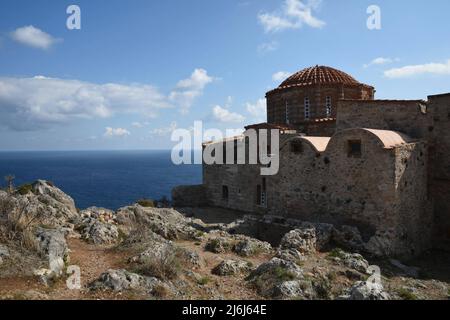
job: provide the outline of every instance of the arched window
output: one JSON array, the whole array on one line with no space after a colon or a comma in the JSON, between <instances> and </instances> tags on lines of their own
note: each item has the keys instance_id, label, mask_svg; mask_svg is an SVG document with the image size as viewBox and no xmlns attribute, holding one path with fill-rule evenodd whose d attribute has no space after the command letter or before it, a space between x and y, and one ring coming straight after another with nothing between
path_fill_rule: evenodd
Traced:
<instances>
[{"instance_id":1,"label":"arched window","mask_svg":"<svg viewBox=\"0 0 450 320\"><path fill-rule=\"evenodd\" d=\"M287 100L285 103L285 123L288 124L290 123L289 116L289 106Z\"/></svg>"},{"instance_id":2,"label":"arched window","mask_svg":"<svg viewBox=\"0 0 450 320\"><path fill-rule=\"evenodd\" d=\"M222 199L228 201L229 197L229 191L228 186L222 186Z\"/></svg>"},{"instance_id":3,"label":"arched window","mask_svg":"<svg viewBox=\"0 0 450 320\"><path fill-rule=\"evenodd\" d=\"M331 97L327 96L326 99L326 115L327 117L331 117L332 113L332 110Z\"/></svg>"},{"instance_id":4,"label":"arched window","mask_svg":"<svg viewBox=\"0 0 450 320\"><path fill-rule=\"evenodd\" d=\"M304 102L304 116L307 121L310 117L310 102L309 97L305 97Z\"/></svg>"}]
</instances>

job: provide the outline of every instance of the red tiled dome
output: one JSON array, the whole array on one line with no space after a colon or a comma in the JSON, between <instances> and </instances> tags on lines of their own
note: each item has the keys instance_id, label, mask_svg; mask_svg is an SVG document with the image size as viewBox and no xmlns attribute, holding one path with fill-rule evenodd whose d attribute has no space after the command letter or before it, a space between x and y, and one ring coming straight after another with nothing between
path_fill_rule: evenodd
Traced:
<instances>
[{"instance_id":1,"label":"red tiled dome","mask_svg":"<svg viewBox=\"0 0 450 320\"><path fill-rule=\"evenodd\" d=\"M344 72L330 67L317 65L313 67L307 68L298 72L291 76L282 83L279 87L279 89L298 86L305 86L319 84L334 84L357 85L361 85L361 83L356 80L351 76Z\"/></svg>"}]
</instances>

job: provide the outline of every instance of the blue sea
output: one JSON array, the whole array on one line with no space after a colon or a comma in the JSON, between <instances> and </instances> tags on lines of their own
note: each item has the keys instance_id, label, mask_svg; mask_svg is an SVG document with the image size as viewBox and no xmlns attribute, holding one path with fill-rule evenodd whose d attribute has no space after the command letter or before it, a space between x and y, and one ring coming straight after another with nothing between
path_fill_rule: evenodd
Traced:
<instances>
[{"instance_id":1,"label":"blue sea","mask_svg":"<svg viewBox=\"0 0 450 320\"><path fill-rule=\"evenodd\" d=\"M177 166L172 164L170 151L60 151L49 151L47 152L0 152L0 168L1 186L5 186L4 176L11 174L16 176L15 184L19 185L41 179L51 181L74 199L78 208L82 209L93 206L115 209L134 203L141 198L160 199L164 196L170 199L171 189L178 185L200 184L202 180L202 172L201 165L185 165Z\"/></svg>"}]
</instances>

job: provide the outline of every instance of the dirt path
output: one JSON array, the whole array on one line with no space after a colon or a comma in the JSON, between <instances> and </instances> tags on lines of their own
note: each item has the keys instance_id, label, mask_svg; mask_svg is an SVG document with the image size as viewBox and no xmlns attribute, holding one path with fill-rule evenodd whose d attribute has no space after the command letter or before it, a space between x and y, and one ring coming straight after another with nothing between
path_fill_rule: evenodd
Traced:
<instances>
[{"instance_id":1,"label":"dirt path","mask_svg":"<svg viewBox=\"0 0 450 320\"><path fill-rule=\"evenodd\" d=\"M67 286L65 280L62 280L50 287L46 287L34 277L22 278L10 278L0 279L0 294L6 294L12 298L28 297L26 292L31 290L48 295L48 299L63 300L86 299L94 299L98 297L88 294L87 289L87 285L99 277L104 272L109 269L115 269L124 267L125 259L123 253L115 251L109 246L97 246L88 244L78 239L69 239L68 244L70 251L70 261L69 265L75 265L81 268L81 290L70 290Z\"/></svg>"},{"instance_id":2,"label":"dirt path","mask_svg":"<svg viewBox=\"0 0 450 320\"><path fill-rule=\"evenodd\" d=\"M90 298L90 295L87 295L87 287L91 282L95 280L104 272L109 269L115 269L124 267L124 262L125 260L122 253L112 250L111 246L101 246L88 244L78 239L69 239L68 243L70 250L70 261L69 265L72 265L80 267L81 273L81 290L73 290L69 289L64 281L57 284L55 289L50 294L50 299L83 299Z\"/></svg>"}]
</instances>

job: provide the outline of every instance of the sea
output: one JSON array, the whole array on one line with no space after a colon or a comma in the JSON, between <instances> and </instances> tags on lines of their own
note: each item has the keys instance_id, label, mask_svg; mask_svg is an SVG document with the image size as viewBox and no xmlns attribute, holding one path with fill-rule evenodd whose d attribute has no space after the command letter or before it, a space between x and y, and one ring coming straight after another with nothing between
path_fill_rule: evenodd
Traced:
<instances>
[{"instance_id":1,"label":"sea","mask_svg":"<svg viewBox=\"0 0 450 320\"><path fill-rule=\"evenodd\" d=\"M6 183L3 177L11 174L15 176L15 185L17 186L41 179L50 181L63 191L74 199L77 207L83 209L93 206L102 207L114 210L134 203L140 199L151 199L158 200L164 197L171 199L171 191L173 187L180 185L200 184L202 180L202 170L201 165L174 165L171 160L171 150L166 150L150 151L54 151L0 152L0 186L5 187Z\"/></svg>"}]
</instances>

